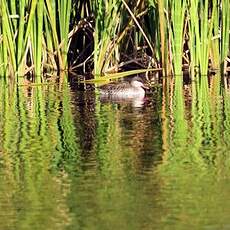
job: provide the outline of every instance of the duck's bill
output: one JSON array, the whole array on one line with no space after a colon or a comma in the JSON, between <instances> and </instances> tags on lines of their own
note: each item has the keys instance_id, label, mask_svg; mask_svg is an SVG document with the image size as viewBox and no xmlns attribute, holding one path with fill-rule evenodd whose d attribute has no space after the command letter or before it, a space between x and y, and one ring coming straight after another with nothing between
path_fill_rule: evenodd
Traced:
<instances>
[{"instance_id":1,"label":"duck's bill","mask_svg":"<svg viewBox=\"0 0 230 230\"><path fill-rule=\"evenodd\" d=\"M150 89L150 87L146 85L143 84L142 88L146 89L146 90Z\"/></svg>"}]
</instances>

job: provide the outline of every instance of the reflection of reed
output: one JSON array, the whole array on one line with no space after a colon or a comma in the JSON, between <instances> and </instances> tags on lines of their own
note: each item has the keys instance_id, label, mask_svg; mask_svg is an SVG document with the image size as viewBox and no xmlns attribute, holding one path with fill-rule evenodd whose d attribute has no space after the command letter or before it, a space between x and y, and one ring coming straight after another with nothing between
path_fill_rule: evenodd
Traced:
<instances>
[{"instance_id":1,"label":"reflection of reed","mask_svg":"<svg viewBox=\"0 0 230 230\"><path fill-rule=\"evenodd\" d=\"M63 89L62 101L59 93L52 87L44 89L40 87L26 88L19 87L14 94L8 92L6 88L0 93L5 102L0 104L0 128L3 134L0 138L1 166L1 178L2 186L0 190L0 202L4 208L0 213L0 220L3 229L28 229L32 226L46 228L53 226L57 229L62 229L71 222L68 206L66 202L66 197L69 191L68 182L65 175L60 175L56 181L51 173L50 169L61 167L64 172L67 169L68 160L73 160L77 152L76 146L72 145L72 151L70 155L69 150L69 143L76 139L71 134L71 117L65 103L68 99L67 89ZM64 140L60 140L59 137L64 137ZM11 98L7 97L10 95L15 95ZM63 151L63 155L59 154Z\"/></svg>"},{"instance_id":2,"label":"reflection of reed","mask_svg":"<svg viewBox=\"0 0 230 230\"><path fill-rule=\"evenodd\" d=\"M207 79L203 78L198 82L185 85L181 88L176 88L181 90L181 92L171 91L163 90L162 117L163 148L165 148L165 153L163 158L166 164L169 160L172 167L178 165L185 163L192 163L196 162L197 166L202 168L209 166L214 166L221 159L227 157L222 154L217 152L228 151L227 139L223 138L223 131L228 137L228 129L224 128L225 124L228 128L228 113L224 112L228 109L228 103L225 99L228 94L228 90L222 88L220 76L216 75L215 78L209 78L209 85ZM171 101L169 106L167 109L168 101ZM168 86L172 89L172 85Z\"/></svg>"},{"instance_id":3,"label":"reflection of reed","mask_svg":"<svg viewBox=\"0 0 230 230\"><path fill-rule=\"evenodd\" d=\"M162 111L161 115L162 119L162 143L163 141L162 147L164 152L162 157L164 162L165 161L166 161L168 157L169 146L169 142L171 139L173 134L174 118L173 113L174 109L173 97L174 99L174 79L169 77L170 78L163 78L163 83L162 88L163 86L162 93Z\"/></svg>"},{"instance_id":4,"label":"reflection of reed","mask_svg":"<svg viewBox=\"0 0 230 230\"><path fill-rule=\"evenodd\" d=\"M184 98L185 110L185 118L188 122L189 121L192 119L192 115L191 110L192 112L192 86L191 84L187 84L183 86L183 94ZM190 125L189 122L188 125Z\"/></svg>"},{"instance_id":5,"label":"reflection of reed","mask_svg":"<svg viewBox=\"0 0 230 230\"><path fill-rule=\"evenodd\" d=\"M161 207L160 216L167 217L163 220L179 219L183 222L191 223L191 217L198 222L191 228L199 228L199 226L204 226L202 221L205 219L205 224L210 223L210 227L213 223L213 217L219 216L218 223L223 222L228 222L226 212L230 207L223 195L226 196L229 192L229 185L225 182L229 180L230 159L229 155L230 143L229 145L230 130L230 97L229 90L224 89L221 84L221 77L216 75L210 82L209 87L207 87L206 82L197 82L184 86L183 91L185 109L178 120L177 107L178 100L174 96L173 103L174 109L170 115L167 112L167 107L165 117L168 121L171 114L174 122L173 129L173 136L170 138L165 137L168 155L163 164L158 165L157 175L160 189L157 198L156 202L160 201ZM167 122L164 127L168 133L171 127ZM216 210L212 212L200 212L200 210L207 210L207 206L209 210ZM218 209L224 205L225 209Z\"/></svg>"},{"instance_id":6,"label":"reflection of reed","mask_svg":"<svg viewBox=\"0 0 230 230\"><path fill-rule=\"evenodd\" d=\"M72 94L72 103L74 107L74 119L76 127L76 134L79 139L79 143L81 147L82 153L87 155L88 154L93 150L95 142L96 129L95 100L95 92L91 91L87 92L79 91Z\"/></svg>"}]
</instances>

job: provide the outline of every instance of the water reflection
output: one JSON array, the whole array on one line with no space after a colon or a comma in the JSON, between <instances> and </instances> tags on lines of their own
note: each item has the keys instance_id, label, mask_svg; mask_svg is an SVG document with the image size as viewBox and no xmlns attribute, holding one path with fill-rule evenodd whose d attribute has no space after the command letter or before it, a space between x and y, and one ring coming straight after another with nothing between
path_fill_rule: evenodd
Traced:
<instances>
[{"instance_id":1,"label":"water reflection","mask_svg":"<svg viewBox=\"0 0 230 230\"><path fill-rule=\"evenodd\" d=\"M140 97L130 98L125 98L121 99L114 97L112 97L100 96L100 102L103 103L114 103L122 105L132 105L133 108L142 108L147 102L147 98Z\"/></svg>"},{"instance_id":2,"label":"water reflection","mask_svg":"<svg viewBox=\"0 0 230 230\"><path fill-rule=\"evenodd\" d=\"M157 195L158 201L162 207L159 211L159 218L164 217L161 223L164 224L164 229L209 229L228 228L227 214L229 210L229 204L224 202L229 194L229 186L225 184L229 181L229 154L229 145L225 143L225 139L223 135L223 131L229 133L229 130L223 127L225 118L228 120L229 113L222 112L229 108L223 103L228 97L225 90L223 95L219 89L220 85L220 79L217 75L208 89L206 81L198 83L184 86L184 90L180 92L175 92L176 88L172 87L170 82L166 87L163 101L163 118L162 129L165 136L163 137L164 145L163 160L162 164L158 165L158 177L161 181L161 189ZM221 217L217 221L217 216Z\"/></svg>"},{"instance_id":3,"label":"water reflection","mask_svg":"<svg viewBox=\"0 0 230 230\"><path fill-rule=\"evenodd\" d=\"M5 89L5 83L0 81L1 91L0 118L0 203L2 208L0 212L1 229L112 229L144 229L228 229L230 224L228 216L230 209L228 198L230 190L230 159L229 155L230 119L230 92L221 88L221 78L217 76L210 81L202 81L185 85L178 81L164 80L163 87L147 98L142 106L134 107L132 101L101 101L94 91L71 91L68 86L50 86L26 88L20 86L12 93Z\"/></svg>"},{"instance_id":4,"label":"water reflection","mask_svg":"<svg viewBox=\"0 0 230 230\"><path fill-rule=\"evenodd\" d=\"M1 102L0 106L1 148L1 162L0 175L1 179L0 198L1 208L0 217L1 229L40 229L42 225L46 229L51 225L58 229L62 229L70 223L70 213L68 207L65 202L68 189L67 180L65 174L52 175L49 170L54 167L54 162L61 153L61 141L58 136L66 130L60 131L58 125L61 120L67 117L68 109L63 110L63 104L60 100L62 93L48 87L42 88L37 88L17 88L12 94L5 90L1 90ZM64 152L68 152L68 147ZM63 155L61 159L66 159ZM1 80L1 87L3 83Z\"/></svg>"}]
</instances>

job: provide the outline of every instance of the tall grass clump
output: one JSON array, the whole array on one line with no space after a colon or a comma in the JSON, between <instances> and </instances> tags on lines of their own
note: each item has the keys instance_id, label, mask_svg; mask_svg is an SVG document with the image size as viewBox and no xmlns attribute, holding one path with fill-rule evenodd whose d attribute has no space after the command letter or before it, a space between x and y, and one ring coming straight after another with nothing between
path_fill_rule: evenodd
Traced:
<instances>
[{"instance_id":1,"label":"tall grass clump","mask_svg":"<svg viewBox=\"0 0 230 230\"><path fill-rule=\"evenodd\" d=\"M13 77L17 76L17 81L20 81L20 78L28 73L32 73L35 76L41 76L49 68L58 71L66 70L67 65L68 39L72 0L59 1L35 0L24 0L20 1L16 0L8 1L4 0L0 0L0 30L1 34L0 45L0 59L2 64L0 67L1 75L9 75ZM42 76L35 79L39 82L43 81Z\"/></svg>"},{"instance_id":2,"label":"tall grass clump","mask_svg":"<svg viewBox=\"0 0 230 230\"><path fill-rule=\"evenodd\" d=\"M148 0L150 8L149 13L152 23L152 29L151 33L153 46L155 48L156 56L162 67L169 70L172 69L171 73L178 74L182 69L189 69L193 76L196 72L202 75L207 75L209 70L216 70L220 69L220 62L225 63L224 66L226 72L227 58L229 54L229 18L227 15L229 11L229 1L220 1L214 0L210 1L206 0L202 1L194 0L176 1L170 0L160 1ZM161 54L158 56L159 48L159 44Z\"/></svg>"},{"instance_id":3,"label":"tall grass clump","mask_svg":"<svg viewBox=\"0 0 230 230\"><path fill-rule=\"evenodd\" d=\"M94 43L94 72L96 77L99 75L104 75L113 72L117 72L120 68L130 64L131 67L134 62L138 64L138 60L142 57L151 57L146 53L148 48L152 56L155 52L146 29L145 20L148 12L146 3L142 1L132 2L133 1L118 0L114 1L96 1L96 19Z\"/></svg>"},{"instance_id":4,"label":"tall grass clump","mask_svg":"<svg viewBox=\"0 0 230 230\"><path fill-rule=\"evenodd\" d=\"M169 27L170 35L169 33L170 38L170 42L172 47L172 52L174 71L175 75L181 75L182 73L182 60L183 54L184 36L184 32L185 12L185 8L186 4L185 1L182 1L172 0L169 5L169 9L171 9L170 16L171 14L170 25L170 29Z\"/></svg>"},{"instance_id":5,"label":"tall grass clump","mask_svg":"<svg viewBox=\"0 0 230 230\"><path fill-rule=\"evenodd\" d=\"M220 22L221 34L220 40L221 44L220 46L221 48L220 52L221 60L221 71L226 74L227 64L227 56L229 55L230 49L230 19L229 15L230 9L230 1L228 0L222 0L220 7L221 23Z\"/></svg>"},{"instance_id":6,"label":"tall grass clump","mask_svg":"<svg viewBox=\"0 0 230 230\"><path fill-rule=\"evenodd\" d=\"M95 23L94 49L94 73L96 77L106 71L109 66L113 65L112 61L108 57L111 52L115 52L115 45L114 47L115 38L119 30L119 26L120 14L121 10L120 8L121 4L121 0L105 0L107 1L100 0L96 0L95 3L96 16Z\"/></svg>"},{"instance_id":7,"label":"tall grass clump","mask_svg":"<svg viewBox=\"0 0 230 230\"><path fill-rule=\"evenodd\" d=\"M143 1L117 0L94 0L90 1L76 0L20 0L14 0L10 1L0 0L0 75L17 76L17 81L21 80L20 76L24 76L29 73L38 83L44 82L44 77L34 78L34 76L41 76L45 73L52 71L56 73L67 70L68 66L82 66L89 65L88 71L94 74L94 78L114 72L140 68L144 69L162 67L164 74L182 75L182 70L189 70L193 77L196 72L202 75L208 74L209 69L216 70L221 68L223 73L226 73L229 66L229 36L230 24L228 15L230 8L229 0L183 0L179 1L173 0L158 1L154 0Z\"/></svg>"},{"instance_id":8,"label":"tall grass clump","mask_svg":"<svg viewBox=\"0 0 230 230\"><path fill-rule=\"evenodd\" d=\"M189 18L188 22L189 26L189 48L191 55L191 60L190 65L192 72L196 68L198 68L198 72L202 75L207 75L210 55L210 49L213 37L213 26L215 22L218 22L217 14L216 13L217 1L213 0L211 4L209 0L201 1L196 0L194 1L190 0L192 1L188 1L188 10Z\"/></svg>"}]
</instances>

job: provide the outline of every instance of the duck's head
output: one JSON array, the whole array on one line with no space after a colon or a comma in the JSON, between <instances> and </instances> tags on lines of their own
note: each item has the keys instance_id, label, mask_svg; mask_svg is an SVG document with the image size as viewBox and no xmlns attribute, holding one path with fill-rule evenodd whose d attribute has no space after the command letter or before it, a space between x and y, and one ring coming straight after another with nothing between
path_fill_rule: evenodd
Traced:
<instances>
[{"instance_id":1,"label":"duck's head","mask_svg":"<svg viewBox=\"0 0 230 230\"><path fill-rule=\"evenodd\" d=\"M139 77L134 77L131 82L131 85L134 87L138 88L149 89L149 87L143 83L143 79Z\"/></svg>"}]
</instances>

